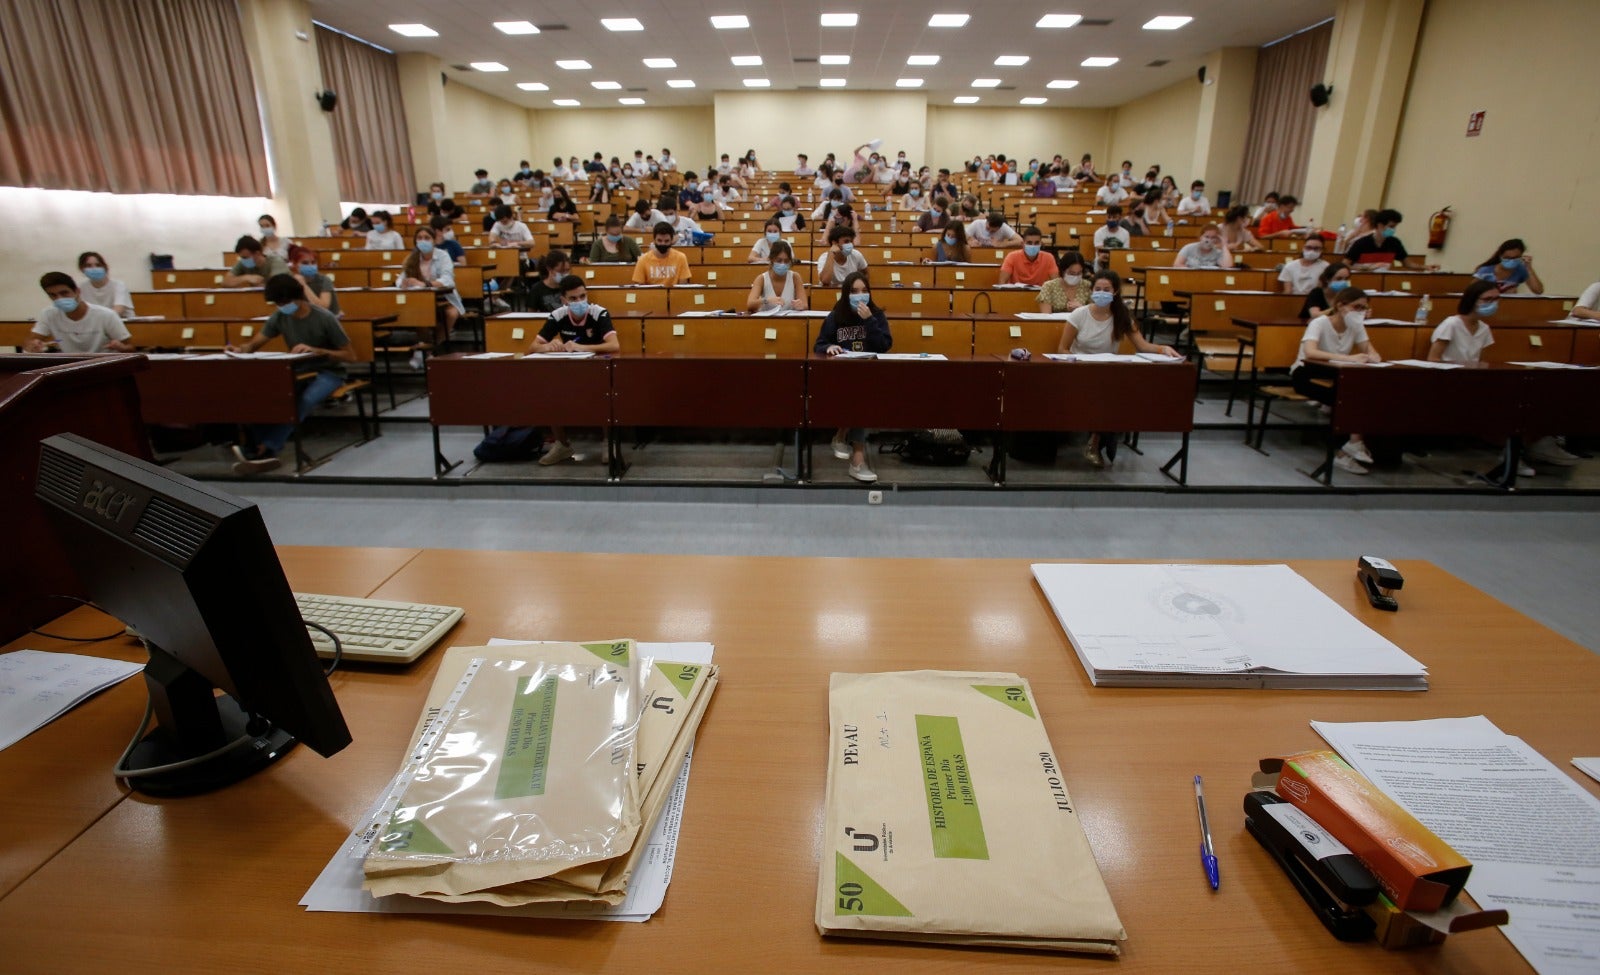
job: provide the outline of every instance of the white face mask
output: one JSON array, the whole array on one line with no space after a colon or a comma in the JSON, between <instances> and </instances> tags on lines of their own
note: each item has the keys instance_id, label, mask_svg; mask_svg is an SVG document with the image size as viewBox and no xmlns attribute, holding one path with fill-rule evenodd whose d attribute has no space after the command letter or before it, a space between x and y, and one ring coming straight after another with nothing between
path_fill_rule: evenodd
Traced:
<instances>
[{"instance_id":1,"label":"white face mask","mask_svg":"<svg viewBox=\"0 0 1600 975\"><path fill-rule=\"evenodd\" d=\"M1080 285L1083 279L1081 274L1075 275L1073 274L1063 275L1063 281L1067 286L1074 287Z\"/></svg>"},{"instance_id":2,"label":"white face mask","mask_svg":"<svg viewBox=\"0 0 1600 975\"><path fill-rule=\"evenodd\" d=\"M1344 320L1347 327L1356 327L1363 326L1367 316L1367 312L1363 311L1348 311L1344 313Z\"/></svg>"},{"instance_id":3,"label":"white face mask","mask_svg":"<svg viewBox=\"0 0 1600 975\"><path fill-rule=\"evenodd\" d=\"M1304 260L1309 263L1314 263L1320 260L1322 256L1322 250L1308 250L1304 252Z\"/></svg>"}]
</instances>

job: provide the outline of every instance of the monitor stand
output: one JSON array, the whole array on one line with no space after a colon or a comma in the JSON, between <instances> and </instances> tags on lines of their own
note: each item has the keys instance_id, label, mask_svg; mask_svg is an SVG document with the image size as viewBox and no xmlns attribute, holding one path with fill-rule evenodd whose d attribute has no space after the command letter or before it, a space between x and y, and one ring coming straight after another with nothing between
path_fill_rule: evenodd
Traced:
<instances>
[{"instance_id":1,"label":"monitor stand","mask_svg":"<svg viewBox=\"0 0 1600 975\"><path fill-rule=\"evenodd\" d=\"M215 686L205 677L154 645L147 644L150 658L143 674L157 724L129 753L123 769L136 773L185 761L216 750L245 736L251 739L200 763L168 771L134 775L125 780L134 790L154 797L177 797L213 791L243 779L265 768L297 744L293 735L245 712L231 695L217 694Z\"/></svg>"}]
</instances>

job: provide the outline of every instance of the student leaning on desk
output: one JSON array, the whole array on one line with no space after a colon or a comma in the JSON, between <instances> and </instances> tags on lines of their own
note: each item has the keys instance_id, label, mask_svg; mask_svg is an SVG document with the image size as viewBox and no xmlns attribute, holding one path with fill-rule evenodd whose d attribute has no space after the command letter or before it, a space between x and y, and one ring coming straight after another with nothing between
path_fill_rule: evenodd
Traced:
<instances>
[{"instance_id":1,"label":"student leaning on desk","mask_svg":"<svg viewBox=\"0 0 1600 975\"><path fill-rule=\"evenodd\" d=\"M23 351L33 353L44 352L50 343L67 353L132 352L131 334L119 315L111 309L85 302L71 276L63 272L53 271L41 276L40 285L53 303L37 315L29 337L23 344Z\"/></svg>"},{"instance_id":2,"label":"student leaning on desk","mask_svg":"<svg viewBox=\"0 0 1600 975\"><path fill-rule=\"evenodd\" d=\"M589 303L585 284L582 278L568 273L558 283L560 306L554 310L529 347L528 354L577 353L614 354L620 351L620 343L608 311L600 305ZM552 466L574 456L566 430L560 426L552 426L551 431L552 444L539 458L539 465Z\"/></svg>"}]
</instances>

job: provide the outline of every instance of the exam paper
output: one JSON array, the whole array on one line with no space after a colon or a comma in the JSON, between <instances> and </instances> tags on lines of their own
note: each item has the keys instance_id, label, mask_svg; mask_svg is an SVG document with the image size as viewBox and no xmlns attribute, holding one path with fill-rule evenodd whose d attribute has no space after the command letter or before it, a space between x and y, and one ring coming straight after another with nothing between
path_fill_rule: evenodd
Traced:
<instances>
[{"instance_id":1,"label":"exam paper","mask_svg":"<svg viewBox=\"0 0 1600 975\"><path fill-rule=\"evenodd\" d=\"M1066 320L1071 313L1067 312L1054 313L1024 312L1022 313L1016 313L1014 317L1024 320L1033 320L1037 321L1054 320Z\"/></svg>"},{"instance_id":2,"label":"exam paper","mask_svg":"<svg viewBox=\"0 0 1600 975\"><path fill-rule=\"evenodd\" d=\"M1395 360L1392 364L1422 368L1446 370L1461 369L1462 365L1457 363L1437 362L1414 359Z\"/></svg>"},{"instance_id":3,"label":"exam paper","mask_svg":"<svg viewBox=\"0 0 1600 975\"><path fill-rule=\"evenodd\" d=\"M1580 757L1572 759L1572 764L1591 778L1600 781L1600 757Z\"/></svg>"},{"instance_id":4,"label":"exam paper","mask_svg":"<svg viewBox=\"0 0 1600 975\"><path fill-rule=\"evenodd\" d=\"M5 749L99 692L141 671L141 664L76 654L26 650L0 654L0 750Z\"/></svg>"},{"instance_id":5,"label":"exam paper","mask_svg":"<svg viewBox=\"0 0 1600 975\"><path fill-rule=\"evenodd\" d=\"M1312 722L1312 727L1347 761L1474 864L1465 890L1484 908L1505 908L1511 920L1502 930L1540 975L1589 975L1600 970L1600 801L1516 736L1506 735L1484 716L1396 722L1340 723Z\"/></svg>"},{"instance_id":6,"label":"exam paper","mask_svg":"<svg viewBox=\"0 0 1600 975\"><path fill-rule=\"evenodd\" d=\"M1588 369L1594 367L1564 362L1546 361L1517 361L1509 364L1525 367L1548 369Z\"/></svg>"},{"instance_id":7,"label":"exam paper","mask_svg":"<svg viewBox=\"0 0 1600 975\"><path fill-rule=\"evenodd\" d=\"M947 355L934 353L880 353L875 356L880 360L892 361L909 360L931 361L936 360L947 360Z\"/></svg>"},{"instance_id":8,"label":"exam paper","mask_svg":"<svg viewBox=\"0 0 1600 975\"><path fill-rule=\"evenodd\" d=\"M462 358L476 360L483 360L505 358L510 358L514 356L514 353L506 352L482 352L484 353L473 354L465 356Z\"/></svg>"}]
</instances>

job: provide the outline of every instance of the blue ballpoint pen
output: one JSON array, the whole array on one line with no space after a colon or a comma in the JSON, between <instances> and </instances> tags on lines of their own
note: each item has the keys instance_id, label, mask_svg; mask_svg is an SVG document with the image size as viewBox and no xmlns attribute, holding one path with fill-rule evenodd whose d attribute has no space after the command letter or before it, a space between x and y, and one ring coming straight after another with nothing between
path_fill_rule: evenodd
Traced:
<instances>
[{"instance_id":1,"label":"blue ballpoint pen","mask_svg":"<svg viewBox=\"0 0 1600 975\"><path fill-rule=\"evenodd\" d=\"M1212 889L1217 891L1220 886L1219 868L1210 831L1200 775L1196 774L1194 778L1194 787L1201 834L1200 853L1203 866Z\"/></svg>"}]
</instances>

